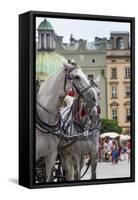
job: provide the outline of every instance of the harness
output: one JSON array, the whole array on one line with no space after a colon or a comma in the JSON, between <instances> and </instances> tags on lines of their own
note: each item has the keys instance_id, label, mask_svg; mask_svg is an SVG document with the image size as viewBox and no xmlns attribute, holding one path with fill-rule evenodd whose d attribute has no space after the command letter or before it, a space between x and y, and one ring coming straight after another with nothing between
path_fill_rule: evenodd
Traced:
<instances>
[{"instance_id":1,"label":"harness","mask_svg":"<svg viewBox=\"0 0 138 200\"><path fill-rule=\"evenodd\" d=\"M57 136L59 136L60 126L61 122L61 118L59 116L59 121L54 125L52 126L42 121L38 115L37 111L36 114L36 127L40 132L48 134L51 133Z\"/></svg>"},{"instance_id":2,"label":"harness","mask_svg":"<svg viewBox=\"0 0 138 200\"><path fill-rule=\"evenodd\" d=\"M96 121L94 126L92 128L87 122L82 125L81 123L81 119L78 116L78 101L80 100L76 99L73 104L72 107L71 109L70 107L70 111L72 111L72 115L71 118L72 116L71 120L70 120L65 128L66 132L66 134L70 134L67 130L70 128L68 127L74 125L76 132L80 132L79 133L79 134L77 133L75 136L77 137L72 138L72 140L59 147L59 151L60 149L61 151L75 143L75 142L80 141L84 141L89 139L90 137L95 138L97 137L97 131L98 133L101 127L101 124L99 116ZM67 117L65 121L65 124L68 119L71 113L71 112L69 112ZM87 117L89 118L88 112L87 114L88 115Z\"/></svg>"},{"instance_id":3,"label":"harness","mask_svg":"<svg viewBox=\"0 0 138 200\"><path fill-rule=\"evenodd\" d=\"M95 131L100 129L99 127L99 123L100 121L99 116L100 112L96 112L98 113L98 115L95 121L91 121L91 123L89 123L90 120L88 111L87 111L85 107L81 105L80 99L75 99L71 107L67 108L62 114L63 117L64 113L68 111L68 109L70 109L66 116L65 117L65 121L64 119L62 128L66 134L67 135L72 135L72 127L76 128L75 129L75 132L78 137L78 140L81 140L83 138L88 139L88 137L93 136L94 136L93 131L95 132ZM82 111L85 112L85 115L83 116L80 115ZM78 133L80 133L79 136L78 135ZM82 117L86 116L85 117L85 118ZM98 111L98 108L97 109Z\"/></svg>"},{"instance_id":4,"label":"harness","mask_svg":"<svg viewBox=\"0 0 138 200\"><path fill-rule=\"evenodd\" d=\"M57 119L55 124L53 125L51 125L41 120L37 111L36 109L36 128L41 132L47 134L51 133L52 134L56 136L61 138L61 137L65 139L66 140L71 140L80 136L77 134L73 136L67 134L68 126L65 131L64 125L66 122L64 121L63 120L60 114L60 113L56 116L49 111L49 110L45 108L37 101L36 100L37 105L39 105L43 110L51 115ZM70 74L73 70L77 68L77 66L75 66L73 67L67 71L66 72L64 82L64 90L66 94L66 85L68 80L72 80L70 76ZM89 88L90 90L91 86L90 84L86 89L85 87L82 91L78 89L74 82L72 83L75 89L79 95L79 96L83 96L83 92L84 94ZM71 108L68 117L69 117L70 114L72 110L72 106ZM61 123L62 121L63 125L61 127ZM67 117L66 121L68 120L68 118ZM68 125L69 127L69 124Z\"/></svg>"}]
</instances>

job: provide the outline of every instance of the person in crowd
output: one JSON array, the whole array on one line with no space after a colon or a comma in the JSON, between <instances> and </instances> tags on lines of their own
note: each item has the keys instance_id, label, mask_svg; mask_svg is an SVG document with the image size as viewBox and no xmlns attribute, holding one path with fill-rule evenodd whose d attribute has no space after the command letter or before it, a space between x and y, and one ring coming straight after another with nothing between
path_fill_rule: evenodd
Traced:
<instances>
[{"instance_id":1,"label":"person in crowd","mask_svg":"<svg viewBox=\"0 0 138 200\"><path fill-rule=\"evenodd\" d=\"M128 159L127 158L127 143L125 143L123 148L124 160Z\"/></svg>"},{"instance_id":2,"label":"person in crowd","mask_svg":"<svg viewBox=\"0 0 138 200\"><path fill-rule=\"evenodd\" d=\"M130 160L131 150L131 141L129 139L127 142L127 150L128 158L128 162Z\"/></svg>"},{"instance_id":3,"label":"person in crowd","mask_svg":"<svg viewBox=\"0 0 138 200\"><path fill-rule=\"evenodd\" d=\"M103 144L104 154L104 161L107 161L108 152L108 148L107 139L105 139Z\"/></svg>"},{"instance_id":4,"label":"person in crowd","mask_svg":"<svg viewBox=\"0 0 138 200\"><path fill-rule=\"evenodd\" d=\"M101 146L100 150L101 154L101 161L105 161L105 155L104 144L105 140L103 140L105 139L101 140Z\"/></svg>"},{"instance_id":5,"label":"person in crowd","mask_svg":"<svg viewBox=\"0 0 138 200\"><path fill-rule=\"evenodd\" d=\"M122 150L122 146L120 142L118 144L118 160L122 161L120 160L123 160L121 158Z\"/></svg>"},{"instance_id":6,"label":"person in crowd","mask_svg":"<svg viewBox=\"0 0 138 200\"><path fill-rule=\"evenodd\" d=\"M102 156L102 139L99 139L98 153L98 156L99 162L103 161Z\"/></svg>"},{"instance_id":7,"label":"person in crowd","mask_svg":"<svg viewBox=\"0 0 138 200\"><path fill-rule=\"evenodd\" d=\"M112 147L113 143L112 145L112 139L108 138L107 148L108 156L108 161L111 161L111 155Z\"/></svg>"},{"instance_id":8,"label":"person in crowd","mask_svg":"<svg viewBox=\"0 0 138 200\"><path fill-rule=\"evenodd\" d=\"M117 139L116 137L116 141L118 146L118 160L122 161L121 157L122 153L122 142L120 141L120 137L118 137Z\"/></svg>"},{"instance_id":9,"label":"person in crowd","mask_svg":"<svg viewBox=\"0 0 138 200\"><path fill-rule=\"evenodd\" d=\"M112 164L118 163L118 146L116 141L114 139L113 142L111 155L112 157Z\"/></svg>"}]
</instances>

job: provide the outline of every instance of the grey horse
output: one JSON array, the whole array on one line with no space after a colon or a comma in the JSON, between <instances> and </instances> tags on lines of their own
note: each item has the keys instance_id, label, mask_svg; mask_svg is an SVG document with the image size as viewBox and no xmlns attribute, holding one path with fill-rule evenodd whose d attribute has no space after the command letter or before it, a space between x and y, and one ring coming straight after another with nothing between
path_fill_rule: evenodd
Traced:
<instances>
[{"instance_id":1,"label":"grey horse","mask_svg":"<svg viewBox=\"0 0 138 200\"><path fill-rule=\"evenodd\" d=\"M97 95L95 91L88 81L86 77L80 68L73 62L68 63L70 64L65 64L59 71L45 80L41 85L38 91L36 98L36 111L37 115L36 120L36 162L43 157L45 164L47 182L51 181L50 179L53 167L55 164L57 156L57 149L60 141L59 137L60 133L60 114L59 109L63 100L67 94L67 91L72 87L73 87L77 95L82 95L86 100L88 102L93 106L96 104L97 99ZM93 99L90 103L89 99Z\"/></svg>"},{"instance_id":2,"label":"grey horse","mask_svg":"<svg viewBox=\"0 0 138 200\"><path fill-rule=\"evenodd\" d=\"M96 106L92 107L87 114L87 115L83 116L79 122L80 125L84 123L84 130L87 129L86 136L83 138L74 142L66 143L63 141L60 142L60 153L62 161L63 168L65 172L66 180L80 180L81 175L81 171L83 164L83 160L85 156L89 155L90 160L89 161L89 165L91 165L91 179L96 179L96 171L98 156L99 133L100 131L100 121L99 117L100 113L100 108L97 104ZM77 126L76 122L74 125L73 114L69 108L71 108L72 103L70 103L62 112L63 118L65 119L66 123L65 125L68 130L68 132L72 134L76 134L80 131L82 131L77 128ZM97 85L92 81L91 84L93 84L98 95L99 97L100 95L100 91ZM70 115L69 117L69 113L70 111ZM70 126L67 124L71 124ZM94 127L90 126L95 126L95 129ZM73 102L74 103L75 99Z\"/></svg>"}]
</instances>

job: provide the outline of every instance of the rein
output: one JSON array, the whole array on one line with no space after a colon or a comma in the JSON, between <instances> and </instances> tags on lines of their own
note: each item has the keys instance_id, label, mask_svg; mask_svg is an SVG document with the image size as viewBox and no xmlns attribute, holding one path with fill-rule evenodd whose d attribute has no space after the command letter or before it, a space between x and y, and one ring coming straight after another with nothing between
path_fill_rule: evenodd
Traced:
<instances>
[{"instance_id":1,"label":"rein","mask_svg":"<svg viewBox=\"0 0 138 200\"><path fill-rule=\"evenodd\" d=\"M82 94L84 93L91 88L91 85L89 85L86 89L85 87L82 91L78 90L78 89L75 84L74 82L73 85L75 89L80 96L84 95Z\"/></svg>"},{"instance_id":2,"label":"rein","mask_svg":"<svg viewBox=\"0 0 138 200\"><path fill-rule=\"evenodd\" d=\"M56 116L49 111L45 108L36 100L36 102L41 108L54 117L57 118L57 116Z\"/></svg>"},{"instance_id":3,"label":"rein","mask_svg":"<svg viewBox=\"0 0 138 200\"><path fill-rule=\"evenodd\" d=\"M72 110L72 105L70 110L68 116L64 122L62 118L60 115L58 115L56 116L49 111L49 110L44 107L37 101L36 102L41 108L52 116L56 118L54 119L57 120L57 123L53 125L48 124L41 120L37 112L36 113L36 128L40 131L47 134L50 133L51 133L59 137L63 137L65 139L71 139L78 138L79 136L78 134L73 136L69 135L65 135L66 131L64 128L64 126L68 119ZM75 66L67 71L66 72L64 82L64 90L66 94L66 85L68 80L72 80L70 76L70 74L73 70L77 68L77 66ZM84 92L85 92L92 87L91 86L90 84L87 88L84 88L81 92L76 86L74 82L73 85L80 97L81 96L82 96ZM79 114L79 112L74 115L76 116L72 116L72 120L73 119ZM66 128L67 130L70 125L69 122ZM61 126L61 121L63 122L63 126ZM79 134L82 136L83 135L84 137L84 134L83 133ZM81 127L81 123L79 121L79 123ZM58 117L58 121L57 119Z\"/></svg>"},{"instance_id":4,"label":"rein","mask_svg":"<svg viewBox=\"0 0 138 200\"><path fill-rule=\"evenodd\" d=\"M62 120L64 124L68 120L64 121L63 120L62 117L59 117L59 120L57 124L53 126L52 126L48 124L47 124L40 119L38 115L38 113L36 113L36 128L41 132L46 134L50 134L50 133L58 137L59 138L61 138L67 141L70 140L74 140L72 141L73 143L77 141L79 137L80 137L84 134L81 134L83 133L75 135L71 136L72 135L66 135L64 130L63 127L62 125L61 127L61 122ZM72 110L73 109L70 109L69 114L67 118L68 119L69 116Z\"/></svg>"},{"instance_id":5,"label":"rein","mask_svg":"<svg viewBox=\"0 0 138 200\"><path fill-rule=\"evenodd\" d=\"M66 85L68 80L72 80L70 76L70 74L73 70L77 68L77 66L74 66L74 67L70 69L67 71L66 72L64 82L64 91L66 94Z\"/></svg>"},{"instance_id":6,"label":"rein","mask_svg":"<svg viewBox=\"0 0 138 200\"><path fill-rule=\"evenodd\" d=\"M45 125L40 122L42 121L37 121L36 126L37 129L41 132L46 134L50 134L50 133L58 137L59 138L61 138L67 141L69 140L73 140L77 141L79 136L80 135L68 136L63 132L62 132L60 128L62 127L59 126L58 128L60 129L56 130L58 132L54 132L56 131L50 128L51 127L43 126Z\"/></svg>"},{"instance_id":7,"label":"rein","mask_svg":"<svg viewBox=\"0 0 138 200\"><path fill-rule=\"evenodd\" d=\"M80 177L81 178L83 178L87 172L89 168L91 163L91 159L90 158L87 164L86 170L84 172Z\"/></svg>"}]
</instances>

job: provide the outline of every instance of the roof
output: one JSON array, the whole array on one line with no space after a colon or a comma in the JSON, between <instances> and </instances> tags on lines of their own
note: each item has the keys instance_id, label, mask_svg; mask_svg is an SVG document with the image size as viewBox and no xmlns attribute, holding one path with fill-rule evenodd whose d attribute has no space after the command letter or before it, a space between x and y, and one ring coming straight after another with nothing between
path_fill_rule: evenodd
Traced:
<instances>
[{"instance_id":1,"label":"roof","mask_svg":"<svg viewBox=\"0 0 138 200\"><path fill-rule=\"evenodd\" d=\"M127 31L113 31L112 30L111 35L128 35L130 33Z\"/></svg>"},{"instance_id":2,"label":"roof","mask_svg":"<svg viewBox=\"0 0 138 200\"><path fill-rule=\"evenodd\" d=\"M52 30L53 31L54 30L51 24L50 25L50 21L49 23L45 18L40 24L38 27L38 30L44 30L44 31L48 30Z\"/></svg>"},{"instance_id":3,"label":"roof","mask_svg":"<svg viewBox=\"0 0 138 200\"><path fill-rule=\"evenodd\" d=\"M38 51L36 55L36 78L40 80L45 80L46 77L51 75L55 73L61 68L64 66L62 65L68 61L61 55L53 51L48 52L46 51Z\"/></svg>"}]
</instances>

